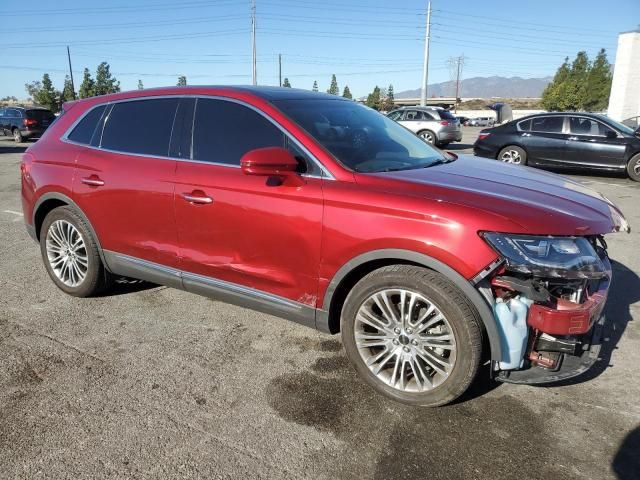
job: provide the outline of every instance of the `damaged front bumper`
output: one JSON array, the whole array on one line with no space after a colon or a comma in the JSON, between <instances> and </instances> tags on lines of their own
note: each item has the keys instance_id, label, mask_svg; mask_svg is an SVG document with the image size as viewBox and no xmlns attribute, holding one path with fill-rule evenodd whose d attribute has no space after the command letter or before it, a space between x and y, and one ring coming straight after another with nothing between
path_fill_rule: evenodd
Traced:
<instances>
[{"instance_id":1,"label":"damaged front bumper","mask_svg":"<svg viewBox=\"0 0 640 480\"><path fill-rule=\"evenodd\" d=\"M497 381L521 384L548 384L578 376L590 369L598 359L607 323L603 313L611 283L611 266L605 248L596 248L601 264L601 272L595 272L591 279L577 280L549 279L512 273L503 264L484 280L484 290L494 302L494 312L501 336L502 360L494 362L493 375Z\"/></svg>"}]
</instances>

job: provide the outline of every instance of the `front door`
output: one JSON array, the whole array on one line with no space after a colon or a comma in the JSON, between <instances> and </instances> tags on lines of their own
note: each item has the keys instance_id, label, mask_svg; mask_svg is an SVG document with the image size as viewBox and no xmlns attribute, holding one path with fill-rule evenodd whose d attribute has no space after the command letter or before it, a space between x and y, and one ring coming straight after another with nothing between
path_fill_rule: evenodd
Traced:
<instances>
[{"instance_id":1,"label":"front door","mask_svg":"<svg viewBox=\"0 0 640 480\"><path fill-rule=\"evenodd\" d=\"M591 118L576 116L570 116L569 121L569 135L566 145L565 161L573 166L585 166L595 168L609 168L624 167L625 163L626 141L625 139L603 123Z\"/></svg>"},{"instance_id":2,"label":"front door","mask_svg":"<svg viewBox=\"0 0 640 480\"><path fill-rule=\"evenodd\" d=\"M300 157L301 172L306 171L305 182L302 186L279 185L265 177L244 175L239 166L242 155L252 149L273 146L287 146L288 137L267 118L244 104L226 100L197 98L193 127L192 161L177 162L175 208L178 230L180 263L186 289L202 293L195 282L238 290L241 286L254 297L263 293L280 297L314 307L317 296L323 209L322 180L316 165ZM298 151L293 151L299 157L305 155Z\"/></svg>"},{"instance_id":3,"label":"front door","mask_svg":"<svg viewBox=\"0 0 640 480\"><path fill-rule=\"evenodd\" d=\"M169 158L169 152L173 123L180 100L176 98L146 99L116 103L106 112L102 134L97 133L94 147L80 147L73 184L74 200L91 221L104 250L171 267L177 267L177 241L173 208L174 180L176 161Z\"/></svg>"}]
</instances>

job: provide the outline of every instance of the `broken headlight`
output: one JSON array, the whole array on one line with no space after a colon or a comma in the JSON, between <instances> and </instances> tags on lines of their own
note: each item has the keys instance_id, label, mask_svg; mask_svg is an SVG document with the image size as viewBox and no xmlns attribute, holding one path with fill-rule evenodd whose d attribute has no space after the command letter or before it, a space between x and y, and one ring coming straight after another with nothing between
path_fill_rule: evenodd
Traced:
<instances>
[{"instance_id":1,"label":"broken headlight","mask_svg":"<svg viewBox=\"0 0 640 480\"><path fill-rule=\"evenodd\" d=\"M507 270L540 277L572 279L591 279L600 278L606 275L606 269L594 247L588 239L583 237L568 237L536 236L485 232L481 235L495 250L505 258Z\"/></svg>"}]
</instances>

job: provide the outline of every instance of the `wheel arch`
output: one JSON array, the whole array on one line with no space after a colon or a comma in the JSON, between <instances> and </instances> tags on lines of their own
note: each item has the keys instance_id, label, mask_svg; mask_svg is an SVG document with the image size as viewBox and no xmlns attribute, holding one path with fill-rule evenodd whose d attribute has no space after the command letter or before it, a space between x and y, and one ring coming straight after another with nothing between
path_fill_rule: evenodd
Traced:
<instances>
[{"instance_id":1,"label":"wheel arch","mask_svg":"<svg viewBox=\"0 0 640 480\"><path fill-rule=\"evenodd\" d=\"M481 319L488 338L492 360L500 360L502 354L499 334L491 308L478 291L471 283L456 271L442 262L430 256L409 250L395 249L382 249L364 253L350 260L339 269L330 281L324 296L322 309L318 311L316 326L319 330L331 333L338 333L340 329L340 315L345 300L352 287L363 277L375 269L394 264L406 264L424 267L442 274L457 286L467 297L477 310Z\"/></svg>"},{"instance_id":2,"label":"wheel arch","mask_svg":"<svg viewBox=\"0 0 640 480\"><path fill-rule=\"evenodd\" d=\"M49 212L56 208L63 206L67 206L73 209L78 215L82 217L85 222L88 226L95 242L98 248L99 255L104 266L108 269L103 253L100 241L89 219L82 210L70 197L58 192L49 192L42 195L37 201L34 207L33 212L32 224L35 231L36 240L40 242L40 231L45 218Z\"/></svg>"}]
</instances>

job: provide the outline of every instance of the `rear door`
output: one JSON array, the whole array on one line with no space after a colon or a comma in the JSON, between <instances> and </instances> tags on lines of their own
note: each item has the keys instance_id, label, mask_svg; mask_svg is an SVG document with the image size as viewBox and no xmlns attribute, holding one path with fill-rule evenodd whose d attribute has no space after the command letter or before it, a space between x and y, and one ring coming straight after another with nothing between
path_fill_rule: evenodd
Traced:
<instances>
[{"instance_id":1,"label":"rear door","mask_svg":"<svg viewBox=\"0 0 640 480\"><path fill-rule=\"evenodd\" d=\"M595 119L576 115L569 117L569 134L566 145L565 161L569 164L579 166L585 166L595 168L613 168L625 166L626 139L602 122ZM606 135L615 135L610 138Z\"/></svg>"},{"instance_id":2,"label":"rear door","mask_svg":"<svg viewBox=\"0 0 640 480\"><path fill-rule=\"evenodd\" d=\"M309 162L301 148L270 120L247 105L222 99L197 98L193 127L192 161L177 162L175 208L178 231L181 270L185 271L184 284L187 289L198 292L202 284L224 286L236 291L240 287L281 297L314 307L317 294L323 207L322 178L317 165ZM245 175L240 168L240 158L249 150L271 146L288 147L300 162L305 182L302 186L278 185L266 177Z\"/></svg>"},{"instance_id":3,"label":"rear door","mask_svg":"<svg viewBox=\"0 0 640 480\"><path fill-rule=\"evenodd\" d=\"M435 118L426 112L419 110L405 110L402 119L399 123L416 133L422 130L429 129L430 125L429 122L435 121Z\"/></svg>"},{"instance_id":4,"label":"rear door","mask_svg":"<svg viewBox=\"0 0 640 480\"><path fill-rule=\"evenodd\" d=\"M530 121L518 123L518 127L521 132L520 137L521 142L528 154L528 162L533 165L562 166L565 156L565 151L566 141L568 136L564 131L565 116L543 116L532 118Z\"/></svg>"},{"instance_id":5,"label":"rear door","mask_svg":"<svg viewBox=\"0 0 640 480\"><path fill-rule=\"evenodd\" d=\"M170 143L174 121L180 102L180 98L141 99L118 102L108 106L103 111L95 133L80 135L77 142L72 131L67 140L78 143L90 139L91 145L79 148L73 186L74 199L90 220L99 238L103 249L114 253L173 267L177 267L177 244L173 200L176 160L170 157ZM100 112L93 112L94 117Z\"/></svg>"}]
</instances>

